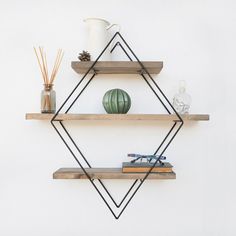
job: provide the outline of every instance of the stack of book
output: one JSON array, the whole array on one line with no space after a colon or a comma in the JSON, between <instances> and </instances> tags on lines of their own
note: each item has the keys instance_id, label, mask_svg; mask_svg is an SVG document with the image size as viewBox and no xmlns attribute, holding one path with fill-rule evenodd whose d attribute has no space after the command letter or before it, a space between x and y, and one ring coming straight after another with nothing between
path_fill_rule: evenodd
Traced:
<instances>
[{"instance_id":1,"label":"stack of book","mask_svg":"<svg viewBox=\"0 0 236 236\"><path fill-rule=\"evenodd\" d=\"M122 172L125 173L145 173L149 172L150 168L152 168L152 167L154 163L144 162L138 162L134 163L128 162L123 162L122 165ZM163 164L157 163L152 170L152 173L158 172L159 173L164 173L162 172L168 173L173 171L172 168L173 166L168 162L163 162Z\"/></svg>"}]
</instances>

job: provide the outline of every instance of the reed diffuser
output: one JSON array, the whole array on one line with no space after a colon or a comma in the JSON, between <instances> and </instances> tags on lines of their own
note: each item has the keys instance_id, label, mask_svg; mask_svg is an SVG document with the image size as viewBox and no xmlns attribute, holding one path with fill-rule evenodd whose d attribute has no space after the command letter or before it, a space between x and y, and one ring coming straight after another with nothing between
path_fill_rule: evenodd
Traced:
<instances>
[{"instance_id":1,"label":"reed diffuser","mask_svg":"<svg viewBox=\"0 0 236 236\"><path fill-rule=\"evenodd\" d=\"M40 69L42 76L44 84L44 88L41 93L41 113L55 113L56 109L56 93L53 89L53 83L55 79L62 60L64 54L60 48L57 53L57 54L52 71L50 77L49 74L47 60L46 54L41 46L40 48L39 46L38 52L34 46L34 49Z\"/></svg>"}]
</instances>

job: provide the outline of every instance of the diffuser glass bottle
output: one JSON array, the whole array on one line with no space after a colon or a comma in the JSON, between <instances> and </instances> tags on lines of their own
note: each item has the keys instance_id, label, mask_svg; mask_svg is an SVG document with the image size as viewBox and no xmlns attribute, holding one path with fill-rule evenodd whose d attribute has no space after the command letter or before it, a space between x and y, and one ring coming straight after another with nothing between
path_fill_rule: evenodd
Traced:
<instances>
[{"instance_id":1,"label":"diffuser glass bottle","mask_svg":"<svg viewBox=\"0 0 236 236\"><path fill-rule=\"evenodd\" d=\"M53 89L53 84L44 84L44 88L41 92L41 113L55 113L56 109L56 93Z\"/></svg>"},{"instance_id":2,"label":"diffuser glass bottle","mask_svg":"<svg viewBox=\"0 0 236 236\"><path fill-rule=\"evenodd\" d=\"M44 88L41 92L41 113L55 113L56 111L56 93L53 89L53 84L57 74L60 65L64 54L61 49L59 49L56 58L51 74L51 76L49 73L47 61L46 57L46 53L44 51L42 47L39 47L38 51L34 46L34 49L42 76L44 83Z\"/></svg>"}]
</instances>

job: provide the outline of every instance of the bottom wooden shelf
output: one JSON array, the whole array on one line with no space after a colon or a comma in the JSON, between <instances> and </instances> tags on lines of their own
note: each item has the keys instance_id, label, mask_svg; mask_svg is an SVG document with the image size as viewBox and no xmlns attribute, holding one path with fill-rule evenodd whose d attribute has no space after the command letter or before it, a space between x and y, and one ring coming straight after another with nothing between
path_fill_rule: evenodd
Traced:
<instances>
[{"instance_id":1,"label":"bottom wooden shelf","mask_svg":"<svg viewBox=\"0 0 236 236\"><path fill-rule=\"evenodd\" d=\"M145 173L122 173L122 169L120 168L85 168L87 172L93 180L94 179L142 179L145 177ZM53 179L87 179L87 176L86 176L81 168L61 168L54 172L53 175ZM151 172L147 179L176 179L176 175L175 172L164 173L160 173L154 172L156 173L152 173Z\"/></svg>"}]
</instances>

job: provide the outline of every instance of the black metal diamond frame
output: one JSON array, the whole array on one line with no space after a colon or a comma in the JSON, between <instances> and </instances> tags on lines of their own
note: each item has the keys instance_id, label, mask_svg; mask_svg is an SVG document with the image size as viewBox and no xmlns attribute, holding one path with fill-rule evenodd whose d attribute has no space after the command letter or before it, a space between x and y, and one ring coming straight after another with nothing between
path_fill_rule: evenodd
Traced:
<instances>
[{"instance_id":1,"label":"black metal diamond frame","mask_svg":"<svg viewBox=\"0 0 236 236\"><path fill-rule=\"evenodd\" d=\"M174 108L163 92L149 73L142 63L135 54L119 32L116 32L107 45L97 58L72 91L55 114L51 120L52 125L63 142L66 146L73 157L83 171L87 177L115 218L118 219L122 214L132 199L148 177L152 170L159 161L161 157L167 149L172 142L184 123L181 117ZM79 156L85 162L88 168L92 168L85 156L80 149L64 125L62 120L58 118L58 115L63 114L67 114L78 99L97 74L96 70L94 68L96 64L99 60L103 54L109 47L113 42L115 38L119 38L123 42L124 46L122 45L120 41L116 42L110 52L112 53L118 46L120 47L129 59L131 62L133 56L140 66L140 75L144 80L160 102L167 112L169 114L171 114L170 109L176 114L177 118L174 122L170 129L154 153L154 155L159 155L159 157L145 175L143 179L136 179L131 186L121 201L117 203L100 178L97 182L93 179L89 175L79 159ZM78 91L86 77L90 75L90 72L93 72L87 83L84 85L80 91ZM114 205L117 209L121 207L121 209L117 214L114 210ZM69 101L72 97L72 95L77 95L71 102ZM62 112L62 109L69 105L65 112ZM73 148L77 151L79 155L76 155ZM59 123L59 128L55 125ZM100 190L102 187L103 191ZM70 142L70 146L69 143L68 138ZM106 198L104 195L105 192ZM112 202L113 208L111 205Z\"/></svg>"}]
</instances>

